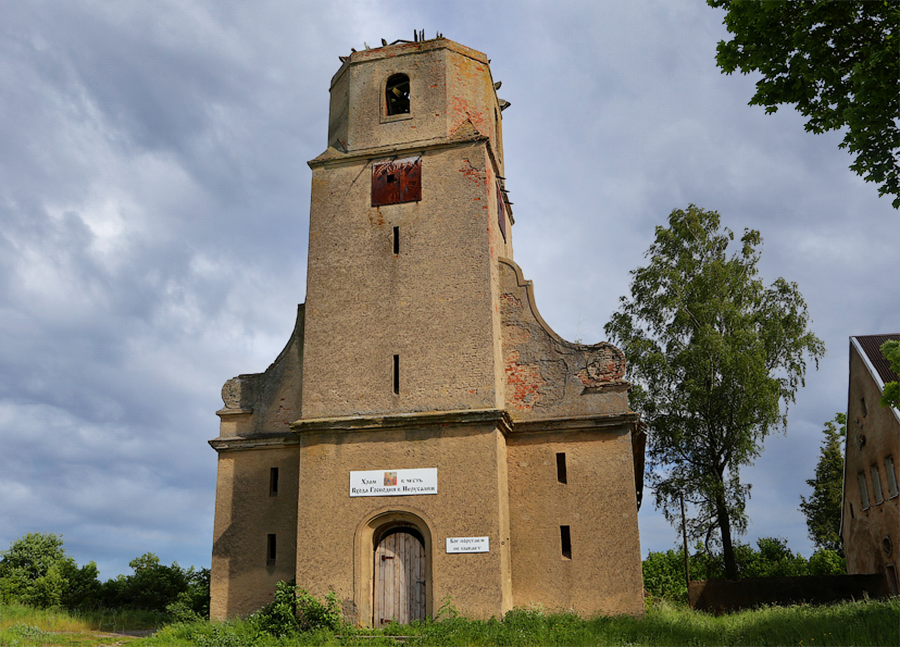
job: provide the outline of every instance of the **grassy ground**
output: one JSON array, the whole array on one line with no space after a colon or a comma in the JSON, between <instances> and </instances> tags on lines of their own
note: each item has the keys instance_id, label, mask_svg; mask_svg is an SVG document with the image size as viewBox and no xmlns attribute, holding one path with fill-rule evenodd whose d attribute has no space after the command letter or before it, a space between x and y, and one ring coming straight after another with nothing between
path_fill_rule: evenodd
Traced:
<instances>
[{"instance_id":1,"label":"grassy ground","mask_svg":"<svg viewBox=\"0 0 900 647\"><path fill-rule=\"evenodd\" d=\"M677 646L682 645L789 646L871 646L900 645L900 600L853 602L826 606L772 607L717 617L666 604L653 605L643 618L618 617L583 620L571 615L546 615L534 610L514 610L502 621L472 621L457 617L411 626L392 626L379 630L348 630L297 635L279 639L256 632L253 622L171 624L152 636L143 639L97 633L145 628L150 618L136 614L105 617L101 614L74 615L4 606L0 609L0 646L29 647L33 645L128 645L132 647L235 647L297 645L365 645L369 647L398 644L394 636L404 636L404 645L504 645Z\"/></svg>"},{"instance_id":2,"label":"grassy ground","mask_svg":"<svg viewBox=\"0 0 900 647\"><path fill-rule=\"evenodd\" d=\"M123 645L136 639L122 633L129 632L140 635L164 625L167 617L160 613L140 611L109 611L69 612L51 609L36 609L18 604L1 604L0 609L0 647L13 647L39 645L58 645L62 646L77 645Z\"/></svg>"}]
</instances>

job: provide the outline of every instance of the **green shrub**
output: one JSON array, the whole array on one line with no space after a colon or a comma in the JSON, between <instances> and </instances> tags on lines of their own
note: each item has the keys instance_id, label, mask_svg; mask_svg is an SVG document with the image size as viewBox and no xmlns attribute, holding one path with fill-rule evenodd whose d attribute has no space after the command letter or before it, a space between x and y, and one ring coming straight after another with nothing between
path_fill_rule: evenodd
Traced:
<instances>
[{"instance_id":1,"label":"green shrub","mask_svg":"<svg viewBox=\"0 0 900 647\"><path fill-rule=\"evenodd\" d=\"M274 636L283 636L323 629L333 631L339 629L343 624L343 616L340 603L335 592L329 592L322 601L303 589L298 589L293 581L289 582L282 581L277 583L273 601L251 617L259 629Z\"/></svg>"}]
</instances>

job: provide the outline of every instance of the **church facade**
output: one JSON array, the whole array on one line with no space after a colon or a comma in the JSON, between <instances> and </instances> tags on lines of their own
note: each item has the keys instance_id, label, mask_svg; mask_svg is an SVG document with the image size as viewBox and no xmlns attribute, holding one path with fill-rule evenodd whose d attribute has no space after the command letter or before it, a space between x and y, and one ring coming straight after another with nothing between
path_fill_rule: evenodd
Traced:
<instances>
[{"instance_id":1,"label":"church facade","mask_svg":"<svg viewBox=\"0 0 900 647\"><path fill-rule=\"evenodd\" d=\"M270 601L277 581L290 579L317 596L335 591L350 622L371 626L432 616L445 600L469 618L499 617L512 607L533 605L585 614L643 613L642 582L637 514L643 473L643 438L637 415L628 409L623 353L609 344L583 345L564 341L545 324L536 307L532 286L512 259L513 215L506 188L501 126L503 109L484 54L441 37L368 49L346 56L332 81L327 151L313 160L306 303L300 306L294 331L284 350L264 373L238 376L224 384L219 437L209 442L219 455L211 584L211 616L216 619L249 614Z\"/></svg>"}]
</instances>

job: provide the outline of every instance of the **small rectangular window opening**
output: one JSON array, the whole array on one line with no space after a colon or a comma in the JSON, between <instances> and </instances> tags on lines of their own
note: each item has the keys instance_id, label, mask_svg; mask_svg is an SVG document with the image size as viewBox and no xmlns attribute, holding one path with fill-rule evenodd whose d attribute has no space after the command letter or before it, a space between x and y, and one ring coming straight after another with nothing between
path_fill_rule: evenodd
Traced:
<instances>
[{"instance_id":1,"label":"small rectangular window opening","mask_svg":"<svg viewBox=\"0 0 900 647\"><path fill-rule=\"evenodd\" d=\"M566 458L566 454L562 452L556 454L557 478L559 483L567 484L567 475Z\"/></svg>"},{"instance_id":2,"label":"small rectangular window opening","mask_svg":"<svg viewBox=\"0 0 900 647\"><path fill-rule=\"evenodd\" d=\"M895 469L893 458L892 456L887 456L884 460L885 467L888 484L888 491L891 498L898 496L898 484Z\"/></svg>"},{"instance_id":3,"label":"small rectangular window opening","mask_svg":"<svg viewBox=\"0 0 900 647\"><path fill-rule=\"evenodd\" d=\"M271 564L275 562L276 558L276 534L267 534L267 562Z\"/></svg>"},{"instance_id":4,"label":"small rectangular window opening","mask_svg":"<svg viewBox=\"0 0 900 647\"><path fill-rule=\"evenodd\" d=\"M394 225L393 230L393 255L396 256L399 254L399 227Z\"/></svg>"},{"instance_id":5,"label":"small rectangular window opening","mask_svg":"<svg viewBox=\"0 0 900 647\"><path fill-rule=\"evenodd\" d=\"M400 380L399 375L399 355L393 355L393 393L397 396L399 393Z\"/></svg>"},{"instance_id":6,"label":"small rectangular window opening","mask_svg":"<svg viewBox=\"0 0 900 647\"><path fill-rule=\"evenodd\" d=\"M873 492L876 504L880 504L884 501L883 496L878 465L874 464L870 466L870 470L873 486Z\"/></svg>"},{"instance_id":7,"label":"small rectangular window opening","mask_svg":"<svg viewBox=\"0 0 900 647\"><path fill-rule=\"evenodd\" d=\"M278 493L278 488L279 468L275 467L270 468L269 495L272 496L276 496Z\"/></svg>"},{"instance_id":8,"label":"small rectangular window opening","mask_svg":"<svg viewBox=\"0 0 900 647\"><path fill-rule=\"evenodd\" d=\"M857 476L858 476L858 482L860 493L861 505L863 510L869 509L869 500L867 486L864 472L860 471Z\"/></svg>"},{"instance_id":9,"label":"small rectangular window opening","mask_svg":"<svg viewBox=\"0 0 900 647\"><path fill-rule=\"evenodd\" d=\"M571 559L572 557L571 537L570 532L570 526L566 525L561 525L560 527L561 549L562 557L566 559Z\"/></svg>"}]
</instances>

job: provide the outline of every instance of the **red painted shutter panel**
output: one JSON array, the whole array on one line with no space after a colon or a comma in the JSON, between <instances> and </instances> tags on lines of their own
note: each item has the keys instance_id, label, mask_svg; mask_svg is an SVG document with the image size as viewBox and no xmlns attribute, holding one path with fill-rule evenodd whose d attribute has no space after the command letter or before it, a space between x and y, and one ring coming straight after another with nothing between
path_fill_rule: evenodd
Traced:
<instances>
[{"instance_id":1,"label":"red painted shutter panel","mask_svg":"<svg viewBox=\"0 0 900 647\"><path fill-rule=\"evenodd\" d=\"M421 159L417 159L403 165L400 176L401 180L400 202L421 201Z\"/></svg>"},{"instance_id":2,"label":"red painted shutter panel","mask_svg":"<svg viewBox=\"0 0 900 647\"><path fill-rule=\"evenodd\" d=\"M373 165L371 206L380 206L421 200L421 159L377 163Z\"/></svg>"}]
</instances>

